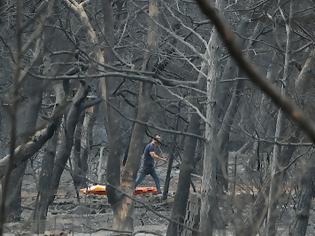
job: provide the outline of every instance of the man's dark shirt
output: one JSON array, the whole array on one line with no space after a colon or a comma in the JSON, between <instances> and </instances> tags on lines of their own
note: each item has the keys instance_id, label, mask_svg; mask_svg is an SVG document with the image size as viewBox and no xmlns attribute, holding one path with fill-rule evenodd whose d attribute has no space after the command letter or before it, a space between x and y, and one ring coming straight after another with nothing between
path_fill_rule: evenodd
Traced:
<instances>
[{"instance_id":1,"label":"man's dark shirt","mask_svg":"<svg viewBox=\"0 0 315 236\"><path fill-rule=\"evenodd\" d=\"M150 152L155 152L155 147L153 143L148 143L150 144L147 144L144 150L144 160L143 165L144 169L149 169L154 167L154 160L152 156L151 158Z\"/></svg>"}]
</instances>

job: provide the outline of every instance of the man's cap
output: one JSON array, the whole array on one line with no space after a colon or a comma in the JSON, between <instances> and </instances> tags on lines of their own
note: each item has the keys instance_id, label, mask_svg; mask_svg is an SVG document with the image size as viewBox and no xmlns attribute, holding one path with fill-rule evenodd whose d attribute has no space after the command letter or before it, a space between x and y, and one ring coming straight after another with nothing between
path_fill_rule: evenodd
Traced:
<instances>
[{"instance_id":1,"label":"man's cap","mask_svg":"<svg viewBox=\"0 0 315 236\"><path fill-rule=\"evenodd\" d=\"M160 135L156 134L158 135L154 135L153 139L160 143L161 143L161 139Z\"/></svg>"}]
</instances>

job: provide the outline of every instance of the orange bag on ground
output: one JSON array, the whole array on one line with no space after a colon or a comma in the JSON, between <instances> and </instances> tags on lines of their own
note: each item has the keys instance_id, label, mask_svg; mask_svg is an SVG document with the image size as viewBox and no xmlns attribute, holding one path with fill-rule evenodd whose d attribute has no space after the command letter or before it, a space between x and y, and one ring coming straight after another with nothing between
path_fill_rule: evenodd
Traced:
<instances>
[{"instance_id":1,"label":"orange bag on ground","mask_svg":"<svg viewBox=\"0 0 315 236\"><path fill-rule=\"evenodd\" d=\"M87 188L81 188L80 191L81 193L88 194L105 195L107 195L106 188L106 186L104 185L95 185L91 186Z\"/></svg>"},{"instance_id":2,"label":"orange bag on ground","mask_svg":"<svg viewBox=\"0 0 315 236\"><path fill-rule=\"evenodd\" d=\"M86 194L104 195L107 195L106 186L104 185L94 185L87 188L81 188L80 191L81 193ZM147 193L151 193L156 194L157 192L157 191L156 187L137 187L134 192L133 194L136 195Z\"/></svg>"}]
</instances>

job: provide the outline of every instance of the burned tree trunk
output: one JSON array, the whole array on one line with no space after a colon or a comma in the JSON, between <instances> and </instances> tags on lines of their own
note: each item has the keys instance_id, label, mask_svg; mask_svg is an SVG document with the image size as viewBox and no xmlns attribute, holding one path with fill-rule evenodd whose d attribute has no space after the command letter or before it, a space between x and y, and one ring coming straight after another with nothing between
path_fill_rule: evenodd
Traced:
<instances>
[{"instance_id":1,"label":"burned tree trunk","mask_svg":"<svg viewBox=\"0 0 315 236\"><path fill-rule=\"evenodd\" d=\"M280 145L274 143L273 151L273 155L271 165L271 177L268 204L267 222L266 229L266 236L275 236L277 231L276 227L277 217L277 208L279 195L281 191L281 179L282 175L276 177L276 173L282 168L279 165L280 154L281 150ZM283 77L281 89L281 93L284 94L286 93L284 85L288 83L287 82L289 75L290 48L291 46L291 23L293 3L294 2L290 1L290 12L288 18L286 22L286 34L287 38L286 43L285 59ZM276 128L274 138L275 142L278 142L280 138L283 134L284 116L283 111L279 108L278 112L276 124Z\"/></svg>"},{"instance_id":2,"label":"burned tree trunk","mask_svg":"<svg viewBox=\"0 0 315 236\"><path fill-rule=\"evenodd\" d=\"M40 189L37 198L38 203L33 215L34 220L36 220L33 225L33 233L42 233L45 229L45 221L47 214L49 205L53 202L56 193L58 189L60 178L63 171L70 155L73 143L73 136L76 124L81 113L83 109L83 102L87 94L88 90L87 85L83 82L81 82L81 86L74 97L69 109L65 116L64 121L64 127L60 130L58 138L56 135L55 139L50 141L47 152L47 159L43 161L41 176L43 176L39 184ZM57 101L58 104L58 98Z\"/></svg>"},{"instance_id":3,"label":"burned tree trunk","mask_svg":"<svg viewBox=\"0 0 315 236\"><path fill-rule=\"evenodd\" d=\"M38 187L38 191L37 195L35 208L33 214L33 220L32 231L36 234L40 234L44 233L46 224L46 219L48 210L49 202L49 198L52 191L51 186L52 186L51 182L52 180L53 170L55 159L57 145L60 135L61 129L60 131L60 125L57 133L56 131L53 136L49 141L46 148L44 156L42 160L41 169ZM57 83L52 87L54 87L55 97L55 109L59 107L64 102L65 98L65 94L64 89L62 83ZM61 122L62 117L58 117L59 123Z\"/></svg>"},{"instance_id":4,"label":"burned tree trunk","mask_svg":"<svg viewBox=\"0 0 315 236\"><path fill-rule=\"evenodd\" d=\"M24 143L29 137L35 131L38 114L41 104L42 92L43 92L42 83L36 83L40 86L34 86L35 80L30 78L26 82L24 87L25 94L23 95L27 97L26 103L19 109L17 116L18 116L17 138L18 137L17 143L20 144ZM7 221L15 221L20 219L20 215L22 211L21 206L21 190L23 177L27 166L27 161L25 161L15 169L12 172L9 177L10 178L9 187L10 190L7 194L6 203L6 209Z\"/></svg>"},{"instance_id":5,"label":"burned tree trunk","mask_svg":"<svg viewBox=\"0 0 315 236\"><path fill-rule=\"evenodd\" d=\"M23 144L22 144L16 148L14 152L14 156L12 162L14 167L17 167L23 163L35 154L53 135L58 125L58 119L61 115L57 113L53 117L49 123L43 128L39 130L34 134L30 140ZM4 173L9 163L9 154L1 159L0 160L0 178L4 177L5 173Z\"/></svg>"},{"instance_id":6,"label":"burned tree trunk","mask_svg":"<svg viewBox=\"0 0 315 236\"><path fill-rule=\"evenodd\" d=\"M43 41L41 37L43 32L43 25L51 14L55 1L53 0L45 5L45 10L37 12L34 12L37 16L37 18L28 19L37 27L37 35L26 33L23 28L20 28L23 21L24 10L28 9L28 5L22 3L24 2L17 2L16 5L17 10L16 23L17 38L15 39L17 43L14 54L15 59L13 59L15 70L14 80L17 84L12 87L16 88L16 94L14 91L13 111L14 115L12 115L12 130L16 129L15 134L16 140L10 142L18 145L22 144L29 140L31 134L35 134L36 125L39 111L41 106L41 103L44 81L37 81L27 73L35 66L40 66L43 49L42 46ZM22 157L27 148L20 148L24 151L19 152L19 158L24 159L24 162L19 163L12 172L8 168L8 179L4 181L4 187L11 190L2 195L5 196L4 200L6 216L5 215L7 221L15 221L20 219L20 215L22 211L21 206L21 192L23 177L25 173L28 158L30 158L27 153L25 157ZM29 63L24 63L23 60L26 55L26 51L31 51L33 52ZM42 142L33 142L35 143L28 142L28 148L33 147L32 151L36 149ZM26 36L31 36L28 42L23 41L24 32ZM11 150L13 151L14 146ZM22 102L18 104L21 100Z\"/></svg>"},{"instance_id":7,"label":"burned tree trunk","mask_svg":"<svg viewBox=\"0 0 315 236\"><path fill-rule=\"evenodd\" d=\"M314 180L315 160L313 155L308 161L307 159L305 170L301 178L300 191L297 209L293 228L291 230L290 234L295 236L300 235L305 235L307 228L311 205L311 201L314 194ZM300 97L303 108L310 118L314 119L315 115L315 109L312 97L314 93L315 85L314 81L315 73L314 69L315 67L315 50L313 49L305 63L302 69L296 82L296 87L298 94Z\"/></svg>"},{"instance_id":8,"label":"burned tree trunk","mask_svg":"<svg viewBox=\"0 0 315 236\"><path fill-rule=\"evenodd\" d=\"M245 84L244 80L237 80L236 84L232 86L233 91L232 93L226 90L222 90L218 84L217 94L222 94L231 93L231 99L225 99L221 96L217 96L218 112L218 119L222 119L222 123L218 131L216 139L217 139L218 153L219 162L217 175L219 192L228 191L228 183L229 185L228 176L228 144L230 140L230 133L235 116L238 110L242 94L244 90ZM237 68L233 69L230 67L237 67L229 60L222 75L223 80L231 78L240 73L237 73ZM247 51L253 44L253 40L257 35L262 25L258 23L255 28L253 33L249 40L246 47ZM238 28L238 32L240 32L240 34L244 34L247 28L249 23L247 19L243 19L243 21ZM245 45L244 40L239 39L240 45ZM224 104L224 109L220 108L221 104Z\"/></svg>"},{"instance_id":9,"label":"burned tree trunk","mask_svg":"<svg viewBox=\"0 0 315 236\"><path fill-rule=\"evenodd\" d=\"M49 205L53 202L55 195L57 192L61 176L65 167L66 163L69 158L73 144L74 134L75 128L81 113L83 109L83 102L87 95L88 91L88 86L82 81L79 89L74 97L69 109L67 113L64 117L64 127L61 131L61 137L60 135L59 145L57 146L57 150L55 160L53 171L51 186L51 190L49 198Z\"/></svg>"},{"instance_id":10,"label":"burned tree trunk","mask_svg":"<svg viewBox=\"0 0 315 236\"><path fill-rule=\"evenodd\" d=\"M143 138L145 134L145 125L139 123L135 123L133 129L131 137L127 160L126 163L125 168L122 174L121 189L125 193L132 195L134 188L136 175L139 168L143 142ZM116 203L112 205L114 212L113 228L120 230L128 230L133 231L133 214L134 204L132 200L124 195L121 195L120 199ZM147 122L150 116L151 91L153 84L146 82L141 82L139 87L138 106L136 119L142 122ZM149 18L148 23L148 32L147 36L148 50L144 56L142 70L153 70L153 66L155 62L153 54L157 47L158 37L157 26ZM149 17L156 21L159 14L158 2L155 0L149 0Z\"/></svg>"},{"instance_id":11,"label":"burned tree trunk","mask_svg":"<svg viewBox=\"0 0 315 236\"><path fill-rule=\"evenodd\" d=\"M311 208L312 204L312 199L314 196L314 189L315 189L314 185L315 181L314 177L315 167L314 155L313 153L309 160L305 161L303 166L304 172L303 170L302 176L300 180L300 191L298 195L298 201L297 208L295 212L295 217L293 225L290 231L290 236L302 236L306 235L310 213Z\"/></svg>"},{"instance_id":12,"label":"burned tree trunk","mask_svg":"<svg viewBox=\"0 0 315 236\"><path fill-rule=\"evenodd\" d=\"M45 155L42 160L40 176L39 179L38 190L35 207L33 214L33 222L32 229L33 233L37 234L41 234L45 232L46 220L47 213L48 209L47 207L49 203L48 204L51 182L51 178L53 173L53 169L55 157L57 143L58 137L58 132L56 132L52 138L48 142L47 147L45 151Z\"/></svg>"},{"instance_id":13,"label":"burned tree trunk","mask_svg":"<svg viewBox=\"0 0 315 236\"><path fill-rule=\"evenodd\" d=\"M88 156L90 152L90 145L92 141L93 129L94 124L96 116L95 108L91 106L91 108L86 109L81 134L81 146L79 160L80 158L80 180L81 178L80 185L82 186L86 186L86 177L88 170Z\"/></svg>"},{"instance_id":14,"label":"burned tree trunk","mask_svg":"<svg viewBox=\"0 0 315 236\"><path fill-rule=\"evenodd\" d=\"M218 216L217 187L217 176L218 156L218 152L216 138L217 126L217 121L216 90L217 82L220 75L220 64L216 58L220 58L220 39L217 30L214 30L209 41L209 61L208 59L209 67L207 78L207 97L206 114L207 122L205 125L205 139L204 148L203 171L201 194L200 227L199 225L200 236L207 236L212 235L214 228L214 219ZM223 9L223 4L221 0L216 0L216 7L219 9Z\"/></svg>"},{"instance_id":15,"label":"burned tree trunk","mask_svg":"<svg viewBox=\"0 0 315 236\"><path fill-rule=\"evenodd\" d=\"M176 154L176 144L177 136L175 135L174 134L172 146L171 148L172 152L171 156L168 161L167 173L166 174L164 187L163 191L163 195L162 199L165 200L167 199L169 190L169 187L171 179L171 173L173 165L173 162L175 158ZM175 130L177 130L179 126L179 121L180 107L180 103L179 101L178 108L178 109L175 123Z\"/></svg>"},{"instance_id":16,"label":"burned tree trunk","mask_svg":"<svg viewBox=\"0 0 315 236\"><path fill-rule=\"evenodd\" d=\"M186 209L190 191L191 175L193 171L195 159L194 159L197 140L195 137L186 137L185 142L183 155L182 162L180 168L179 178L176 190L176 193L171 215L174 222L170 222L167 229L167 236L175 235L179 235L182 230L181 226L176 223L175 222L183 223L186 213ZM193 113L190 119L188 128L188 132L193 133L200 134L200 118L197 113ZM207 62L203 62L201 66L201 72L198 76L199 83L197 87L201 89L206 85L205 79L202 75L207 73L208 67ZM196 101L191 101L196 107L201 108L201 105ZM209 57L208 53L205 53L205 57L208 58Z\"/></svg>"},{"instance_id":17,"label":"burned tree trunk","mask_svg":"<svg viewBox=\"0 0 315 236\"><path fill-rule=\"evenodd\" d=\"M107 187L108 189L108 200L110 204L114 204L117 200L119 194L116 190L120 185L120 176L121 172L120 168L121 164L121 157L124 151L121 147L122 135L123 131L121 128L121 117L118 113L114 108L114 106L119 107L119 103L118 98L113 98L112 95L113 93L118 87L122 80L114 78L116 79L109 79L108 81L102 80L100 82L100 92L103 99L104 103L102 107L105 113L105 125L108 136L109 148L108 154L107 165L106 179L109 184ZM102 2L102 8L104 16L103 20L104 24L105 39L106 45L104 52L104 59L107 64L112 64L114 60L112 49L114 45L114 25L113 12L112 5L110 0L106 0Z\"/></svg>"},{"instance_id":18,"label":"burned tree trunk","mask_svg":"<svg viewBox=\"0 0 315 236\"><path fill-rule=\"evenodd\" d=\"M168 226L167 233L168 236L179 235L181 231L181 226L176 223L177 222L184 223L184 219L186 214L186 210L187 202L189 197L191 178L191 174L194 168L195 159L194 159L197 140L195 137L186 137L185 142L183 155L182 162L180 167L180 171L174 203L172 210L172 218L175 222L170 222ZM188 132L198 134L200 133L200 117L195 112L191 117L188 128Z\"/></svg>"},{"instance_id":19,"label":"burned tree trunk","mask_svg":"<svg viewBox=\"0 0 315 236\"><path fill-rule=\"evenodd\" d=\"M129 195L132 195L134 188L135 183L134 183L140 163L141 154L143 146L143 139L145 132L146 127L141 124L135 124L133 129L128 152L128 157L123 174L122 172L121 190ZM113 206L114 212L114 217L113 228L121 230L133 230L133 200L123 195L122 195L118 202ZM151 93L152 84L144 84L140 87L139 102L142 104L138 104L138 109L137 120L145 121L148 120L149 116L150 93Z\"/></svg>"},{"instance_id":20,"label":"burned tree trunk","mask_svg":"<svg viewBox=\"0 0 315 236\"><path fill-rule=\"evenodd\" d=\"M78 189L81 185L81 165L80 161L81 143L81 136L83 121L85 117L85 115L83 111L79 118L76 126L74 134L73 147L71 152L69 161L70 165L72 178L74 183L75 189L78 195Z\"/></svg>"},{"instance_id":21,"label":"burned tree trunk","mask_svg":"<svg viewBox=\"0 0 315 236\"><path fill-rule=\"evenodd\" d=\"M73 178L77 193L78 195L78 187L86 187L87 185L86 177L88 169L88 155L90 151L90 145L92 138L94 121L95 119L95 111L94 107L90 107L85 110L84 114L82 114L78 123L75 131L74 144L72 151L71 156L73 171Z\"/></svg>"}]
</instances>

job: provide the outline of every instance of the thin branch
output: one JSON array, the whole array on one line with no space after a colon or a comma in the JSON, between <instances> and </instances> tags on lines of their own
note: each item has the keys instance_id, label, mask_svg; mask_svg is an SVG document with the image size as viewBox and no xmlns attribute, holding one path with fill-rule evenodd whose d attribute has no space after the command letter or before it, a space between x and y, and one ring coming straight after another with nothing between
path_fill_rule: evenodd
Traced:
<instances>
[{"instance_id":1,"label":"thin branch","mask_svg":"<svg viewBox=\"0 0 315 236\"><path fill-rule=\"evenodd\" d=\"M295 163L302 157L310 151L310 147L308 150L294 158L289 164L284 167L279 169L275 174L277 174L277 175L285 172L286 171Z\"/></svg>"},{"instance_id":2,"label":"thin branch","mask_svg":"<svg viewBox=\"0 0 315 236\"><path fill-rule=\"evenodd\" d=\"M178 36L176 33L169 29L165 27L160 23L157 21L153 19L151 19L156 25L166 32L171 36L189 48L197 55L202 59L205 60L207 59L204 56L204 54L202 54L191 44L186 41L185 41L184 37ZM149 16L148 13L143 10L141 11L148 16ZM133 4L138 7L140 7L141 6L137 5L133 0ZM206 44L205 47L207 46Z\"/></svg>"},{"instance_id":3,"label":"thin branch","mask_svg":"<svg viewBox=\"0 0 315 236\"><path fill-rule=\"evenodd\" d=\"M169 43L167 44L172 47L173 47L176 52L189 64L199 73L197 74L201 74L205 78L207 78L207 76L204 72L197 68L197 66L192 63L191 60L188 59L183 52L181 52L178 48L174 47L175 46ZM199 82L200 77L198 77L198 79L194 81L190 81L196 84L200 83Z\"/></svg>"},{"instance_id":4,"label":"thin branch","mask_svg":"<svg viewBox=\"0 0 315 236\"><path fill-rule=\"evenodd\" d=\"M202 37L202 36L193 29L192 28L187 26L182 20L183 19L181 19L175 15L173 11L168 7L164 0L160 1L162 2L164 7L170 12L171 16L179 22L183 27L183 28L187 29L190 33L196 36L203 44L206 48L208 48L207 45L208 44Z\"/></svg>"},{"instance_id":5,"label":"thin branch","mask_svg":"<svg viewBox=\"0 0 315 236\"><path fill-rule=\"evenodd\" d=\"M199 107L197 107L190 102L188 100L172 91L166 87L163 88L166 88L168 92L172 95L176 97L181 101L183 101L185 103L194 110L196 111L198 115L204 122L209 124L210 125L208 120L207 119L198 108Z\"/></svg>"},{"instance_id":6,"label":"thin branch","mask_svg":"<svg viewBox=\"0 0 315 236\"><path fill-rule=\"evenodd\" d=\"M30 72L28 73L34 77L34 78L46 80L70 80L89 79L111 79L107 77L113 77L128 78L126 79L141 81L146 82L157 83L157 81L152 78L152 76L139 75L135 74L131 74L116 72L107 72L96 74L68 75L50 76L46 76L38 74L34 74Z\"/></svg>"},{"instance_id":7,"label":"thin branch","mask_svg":"<svg viewBox=\"0 0 315 236\"><path fill-rule=\"evenodd\" d=\"M110 106L118 113L124 118L129 121L138 123L155 129L166 133L170 133L180 135L184 135L194 137L201 140L204 140L204 137L191 133L184 132L173 130L162 128L154 125L149 122L145 122L138 120L133 119L126 116L117 108L112 104L110 102ZM107 102L109 103L108 100Z\"/></svg>"},{"instance_id":8,"label":"thin branch","mask_svg":"<svg viewBox=\"0 0 315 236\"><path fill-rule=\"evenodd\" d=\"M241 128L240 128L243 133L247 136L256 141L266 143L272 144L276 144L282 146L296 146L303 147L314 146L314 143L304 143L300 142L294 143L296 142L291 142L277 141L264 138L261 138L256 135L258 134L251 134L245 130Z\"/></svg>"}]
</instances>

